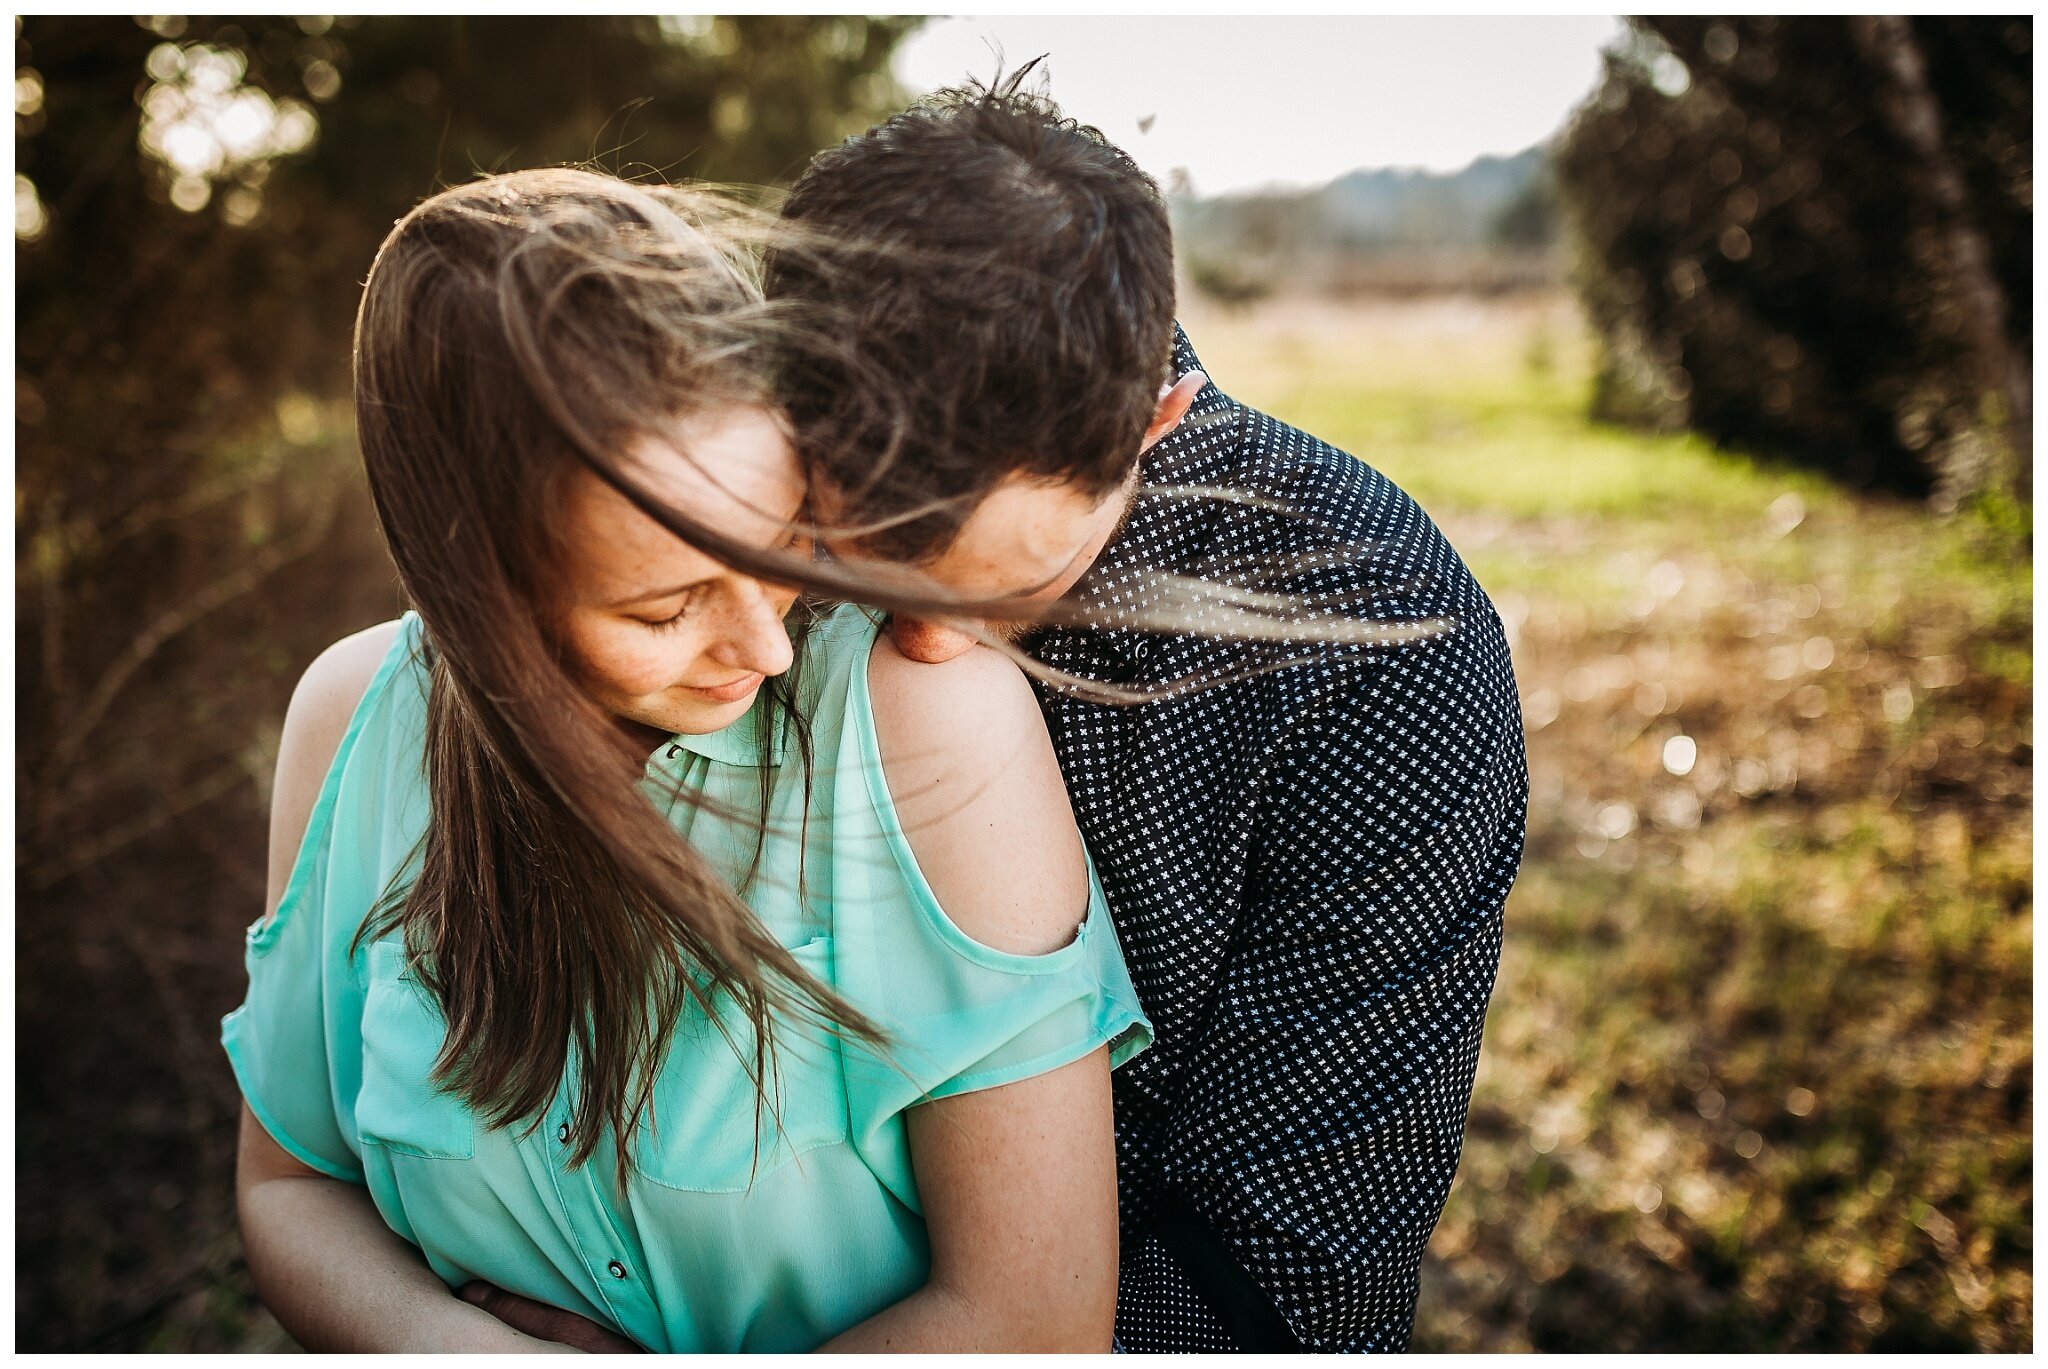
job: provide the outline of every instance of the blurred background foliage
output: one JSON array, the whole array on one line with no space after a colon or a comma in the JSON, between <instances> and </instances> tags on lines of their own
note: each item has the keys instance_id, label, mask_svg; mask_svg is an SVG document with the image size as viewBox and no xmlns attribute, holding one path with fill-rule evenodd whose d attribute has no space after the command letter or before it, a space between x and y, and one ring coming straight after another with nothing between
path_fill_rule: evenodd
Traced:
<instances>
[{"instance_id":1,"label":"blurred background foliage","mask_svg":"<svg viewBox=\"0 0 2048 1369\"><path fill-rule=\"evenodd\" d=\"M1196 291L1223 304L1240 306L1284 289L1340 298L1417 296L1452 290L1492 294L1556 283L1559 218L1547 152L1532 147L1512 156L1483 156L1455 173L1389 168L1355 170L1315 190L1197 197L1182 184L1169 186L1182 265Z\"/></svg>"},{"instance_id":2,"label":"blurred background foliage","mask_svg":"<svg viewBox=\"0 0 2048 1369\"><path fill-rule=\"evenodd\" d=\"M1635 22L1631 42L1609 53L1605 80L1564 137L1556 167L1582 254L1577 282L1602 343L1595 412L1604 417L1691 428L1714 440L1781 457L1843 480L1955 501L1985 492L2023 492L2031 474L2031 19L1751 17L1659 17Z\"/></svg>"},{"instance_id":3,"label":"blurred background foliage","mask_svg":"<svg viewBox=\"0 0 2048 1369\"><path fill-rule=\"evenodd\" d=\"M1361 169L1313 191L1201 197L1175 186L1176 224L1190 283L1207 298L1236 307L1290 288L1349 298L1416 297L1449 289L1499 294L1569 279L1600 338L1593 411L1601 419L1661 431L1687 430L1862 486L1933 498L1946 508L1968 499L2031 501L2032 19L1664 17L1631 20L1598 88L1554 140L1510 157L1482 157L1456 174Z\"/></svg>"},{"instance_id":4,"label":"blurred background foliage","mask_svg":"<svg viewBox=\"0 0 2048 1369\"><path fill-rule=\"evenodd\" d=\"M2031 1345L2031 494L2024 434L2031 361L2031 20L1636 20L1585 105L1551 144L1444 175L1366 168L1312 192L1174 200L1189 332L1223 388L1359 454L1411 490L1469 560L1512 632L1531 750L1532 818L1459 1179L1426 1261L1418 1349L2020 1349ZM348 400L348 333L363 272L389 224L434 188L481 172L574 159L628 174L772 184L896 103L889 54L916 19L484 19L17 19L17 1336L22 1349L265 1349L289 1344L249 1294L228 1190L237 1099L215 1026L242 993L241 930L261 910L269 777L290 686L321 646L402 607L360 483Z\"/></svg>"},{"instance_id":5,"label":"blurred background foliage","mask_svg":"<svg viewBox=\"0 0 2048 1369\"><path fill-rule=\"evenodd\" d=\"M219 1059L214 1018L240 996L239 930L262 905L267 791L283 709L296 676L326 642L402 607L362 489L349 409L349 335L362 277L390 224L436 187L515 167L585 160L621 174L773 184L898 101L887 57L916 19L796 18L25 18L16 20L17 942L20 1343L41 1348L137 1348L168 1320L182 1345L230 1344L248 1319L234 1236L228 1182L237 1094ZM225 1332L205 1321L218 1301Z\"/></svg>"}]
</instances>

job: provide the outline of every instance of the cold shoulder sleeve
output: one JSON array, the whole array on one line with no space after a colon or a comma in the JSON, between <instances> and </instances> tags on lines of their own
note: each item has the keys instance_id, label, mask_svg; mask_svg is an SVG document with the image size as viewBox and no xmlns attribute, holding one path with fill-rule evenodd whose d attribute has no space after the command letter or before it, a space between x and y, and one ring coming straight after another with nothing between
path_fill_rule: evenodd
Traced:
<instances>
[{"instance_id":1,"label":"cold shoulder sleeve","mask_svg":"<svg viewBox=\"0 0 2048 1369\"><path fill-rule=\"evenodd\" d=\"M842 992L893 1037L890 1046L874 1050L848 1038L842 1047L850 1132L879 1175L908 1174L908 1165L892 1151L903 1144L902 1128L889 1126L895 1116L920 1103L1011 1083L1053 1070L1106 1046L1114 1068L1148 1047L1153 1033L1137 997L1091 861L1086 912L1074 940L1046 954L1018 954L977 942L949 918L922 873L902 827L882 769L862 653L847 681L846 716L829 772L835 812L873 814L872 850L858 860L845 840L834 861L832 956L835 982Z\"/></svg>"},{"instance_id":2,"label":"cold shoulder sleeve","mask_svg":"<svg viewBox=\"0 0 2048 1369\"><path fill-rule=\"evenodd\" d=\"M969 940L932 901L908 911L916 916L872 919L857 927L841 925L835 949L840 983L896 1037L893 1048L877 1052L848 1049L849 1097L856 1124L864 1114L877 1123L917 1103L1007 1084L1058 1068L1107 1044L1115 1067L1142 1051L1152 1040L1098 886L1093 884L1087 915L1074 941L1048 954L1026 957Z\"/></svg>"},{"instance_id":3,"label":"cold shoulder sleeve","mask_svg":"<svg viewBox=\"0 0 2048 1369\"><path fill-rule=\"evenodd\" d=\"M288 883L275 911L249 928L244 951L250 986L243 1004L222 1020L222 1039L244 1099L272 1139L306 1165L337 1179L364 1182L354 1110L362 1078L363 954L349 945L367 913L413 858L424 823L424 784L416 778L423 734L424 694L415 654L419 639L418 620L409 613L350 720L311 814Z\"/></svg>"}]
</instances>

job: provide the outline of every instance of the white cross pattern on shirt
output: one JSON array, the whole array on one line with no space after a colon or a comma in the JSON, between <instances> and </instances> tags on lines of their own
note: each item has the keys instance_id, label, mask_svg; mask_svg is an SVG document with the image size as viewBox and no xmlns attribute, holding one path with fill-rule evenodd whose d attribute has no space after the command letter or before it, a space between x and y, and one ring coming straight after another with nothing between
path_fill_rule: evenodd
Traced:
<instances>
[{"instance_id":1,"label":"white cross pattern on shirt","mask_svg":"<svg viewBox=\"0 0 2048 1369\"><path fill-rule=\"evenodd\" d=\"M1502 907L1521 860L1528 788L1520 715L1506 637L1490 602L1435 526L1405 493L1369 466L1210 387L1203 389L1182 426L1145 455L1146 486L1224 486L1259 494L1293 513L1226 501L1146 496L1080 589L1097 604L1142 608L1160 572L1225 578L1264 559L1320 551L1286 586L1312 596L1344 594L1358 615L1389 621L1451 620L1449 631L1416 642L1319 648L1312 661L1156 703L1118 708L1043 689L1040 696L1082 828L1094 855L1157 1044L1115 1074L1123 1247L1117 1322L1119 1346L1134 1352L1238 1348L1147 1222L1167 1184L1203 1217L1310 1350L1404 1350L1413 1326L1419 1260L1456 1170L1483 1021L1500 953ZM1050 666L1103 680L1152 685L1241 667L1266 648L1191 636L1158 638L1115 627L1041 632L1032 645ZM1185 334L1175 329L1176 372L1200 369Z\"/></svg>"}]
</instances>

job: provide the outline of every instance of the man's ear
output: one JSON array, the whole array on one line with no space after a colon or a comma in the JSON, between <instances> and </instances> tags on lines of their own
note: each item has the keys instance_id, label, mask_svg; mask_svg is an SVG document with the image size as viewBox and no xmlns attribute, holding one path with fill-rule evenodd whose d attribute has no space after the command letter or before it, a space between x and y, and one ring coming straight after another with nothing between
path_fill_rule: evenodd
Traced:
<instances>
[{"instance_id":1,"label":"man's ear","mask_svg":"<svg viewBox=\"0 0 2048 1369\"><path fill-rule=\"evenodd\" d=\"M1186 374L1170 387L1162 387L1155 413L1146 430L1141 445L1141 451L1148 449L1162 439L1179 424L1201 390L1208 382L1204 372L1196 370Z\"/></svg>"}]
</instances>

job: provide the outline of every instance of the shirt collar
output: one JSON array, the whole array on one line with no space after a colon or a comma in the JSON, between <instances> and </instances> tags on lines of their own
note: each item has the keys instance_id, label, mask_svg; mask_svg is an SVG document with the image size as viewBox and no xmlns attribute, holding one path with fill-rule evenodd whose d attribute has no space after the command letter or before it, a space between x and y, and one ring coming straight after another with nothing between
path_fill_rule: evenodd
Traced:
<instances>
[{"instance_id":1,"label":"shirt collar","mask_svg":"<svg viewBox=\"0 0 2048 1369\"><path fill-rule=\"evenodd\" d=\"M1217 440L1217 429L1237 417L1237 405L1216 387L1212 379L1200 390L1180 424L1145 453L1140 462L1148 484L1203 484L1218 477L1228 468L1230 449ZM1181 326L1176 321L1173 338L1172 361L1175 381L1196 370L1208 375Z\"/></svg>"},{"instance_id":2,"label":"shirt collar","mask_svg":"<svg viewBox=\"0 0 2048 1369\"><path fill-rule=\"evenodd\" d=\"M699 734L676 734L657 748L650 760L651 765L664 763L686 752L729 766L759 768L764 760L759 740L760 717L766 705L765 686L748 711L723 729ZM769 760L769 765L780 765L788 746L788 727L777 728Z\"/></svg>"},{"instance_id":3,"label":"shirt collar","mask_svg":"<svg viewBox=\"0 0 2048 1369\"><path fill-rule=\"evenodd\" d=\"M1081 629L1090 642L1126 664L1142 660L1153 633L1113 625L1117 616L1155 606L1166 596L1159 577L1185 573L1207 548L1222 504L1194 492L1201 487L1227 484L1243 411L1211 382L1202 387L1181 423L1141 457L1141 489L1129 518L1076 589L1083 599L1106 612L1111 625ZM1175 323L1172 361L1176 379L1202 367L1181 325Z\"/></svg>"}]
</instances>

